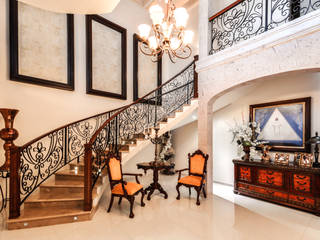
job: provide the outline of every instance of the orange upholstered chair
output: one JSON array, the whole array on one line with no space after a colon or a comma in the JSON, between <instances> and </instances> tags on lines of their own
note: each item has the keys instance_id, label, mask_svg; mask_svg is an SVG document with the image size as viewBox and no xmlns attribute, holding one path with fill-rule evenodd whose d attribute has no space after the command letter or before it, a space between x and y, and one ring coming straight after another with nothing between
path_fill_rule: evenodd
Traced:
<instances>
[{"instance_id":1,"label":"orange upholstered chair","mask_svg":"<svg viewBox=\"0 0 320 240\"><path fill-rule=\"evenodd\" d=\"M189 168L188 168L183 169L175 171L179 173L178 182L178 183L176 187L178 193L177 200L181 199L180 198L180 193L179 189L181 185L183 185L189 188L189 196L191 193L191 188L195 189L197 193L197 200L196 205L200 205L199 197L202 189L205 198L206 198L205 185L206 166L207 166L208 155L203 153L201 150L198 150L192 154L188 153L189 164ZM181 177L181 172L189 170L189 175L184 177Z\"/></svg>"},{"instance_id":2,"label":"orange upholstered chair","mask_svg":"<svg viewBox=\"0 0 320 240\"><path fill-rule=\"evenodd\" d=\"M109 156L107 160L107 167L108 173L111 189L111 198L108 210L106 211L110 212L115 197L119 197L119 201L118 204L121 204L122 198L126 198L130 204L130 213L129 217L132 218L134 217L133 211L133 207L135 196L141 193L141 206L144 207L145 205L143 201L144 195L144 190L138 179L138 176L142 176L142 174L126 173L122 173L122 169L121 160L113 156ZM125 182L122 177L126 175L135 176L137 182Z\"/></svg>"}]
</instances>

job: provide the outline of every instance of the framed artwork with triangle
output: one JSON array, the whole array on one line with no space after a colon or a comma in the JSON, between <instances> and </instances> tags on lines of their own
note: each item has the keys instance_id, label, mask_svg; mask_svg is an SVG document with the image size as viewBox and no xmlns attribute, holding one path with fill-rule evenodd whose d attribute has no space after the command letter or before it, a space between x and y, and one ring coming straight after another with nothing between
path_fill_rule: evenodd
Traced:
<instances>
[{"instance_id":1,"label":"framed artwork with triangle","mask_svg":"<svg viewBox=\"0 0 320 240\"><path fill-rule=\"evenodd\" d=\"M250 121L254 121L260 124L261 132L256 136L258 140L267 141L268 145L272 146L272 151L297 152L310 152L310 145L306 144L306 141L311 137L311 96L306 98L302 98L273 102L251 105L250 106Z\"/></svg>"}]
</instances>

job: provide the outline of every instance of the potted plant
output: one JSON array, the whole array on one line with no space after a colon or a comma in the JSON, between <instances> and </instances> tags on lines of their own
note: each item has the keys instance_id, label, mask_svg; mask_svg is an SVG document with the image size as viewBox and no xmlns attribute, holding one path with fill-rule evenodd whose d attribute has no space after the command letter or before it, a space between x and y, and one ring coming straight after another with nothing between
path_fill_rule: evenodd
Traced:
<instances>
[{"instance_id":1,"label":"potted plant","mask_svg":"<svg viewBox=\"0 0 320 240\"><path fill-rule=\"evenodd\" d=\"M255 155L257 154L256 147L261 144L265 143L265 142L257 140L257 137L260 133L260 125L255 122L246 122L248 123L244 123L241 125L236 125L233 129L232 127L231 131L233 135L233 139L232 142L236 142L238 145L238 154L242 156L244 151L244 155L242 158L243 160L248 161L250 160L250 155Z\"/></svg>"}]
</instances>

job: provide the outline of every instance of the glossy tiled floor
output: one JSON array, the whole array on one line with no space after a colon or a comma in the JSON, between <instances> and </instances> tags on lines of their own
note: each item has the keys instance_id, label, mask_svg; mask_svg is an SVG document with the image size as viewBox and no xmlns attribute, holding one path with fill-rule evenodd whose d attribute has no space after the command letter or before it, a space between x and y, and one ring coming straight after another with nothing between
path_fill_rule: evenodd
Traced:
<instances>
[{"instance_id":1,"label":"glossy tiled floor","mask_svg":"<svg viewBox=\"0 0 320 240\"><path fill-rule=\"evenodd\" d=\"M57 239L70 239L115 240L181 240L199 240L213 239L218 240L279 240L320 240L320 218L313 215L242 196L234 195L231 187L218 184L214 185L214 195L205 200L201 200L201 206L196 206L194 196L189 199L186 189L182 191L182 199L177 202L175 188L176 176L161 176L160 180L170 197L166 200L158 194L152 196L151 202L146 200L146 205L143 209L136 202L135 209L135 219L128 219L128 203L124 200L120 208L115 202L111 213L106 213L105 208L109 201L109 192L106 193L102 200L98 211L92 221L13 231L1 230L0 235L0 240L31 240L42 239L46 240ZM144 184L146 187L151 176L144 176Z\"/></svg>"}]
</instances>

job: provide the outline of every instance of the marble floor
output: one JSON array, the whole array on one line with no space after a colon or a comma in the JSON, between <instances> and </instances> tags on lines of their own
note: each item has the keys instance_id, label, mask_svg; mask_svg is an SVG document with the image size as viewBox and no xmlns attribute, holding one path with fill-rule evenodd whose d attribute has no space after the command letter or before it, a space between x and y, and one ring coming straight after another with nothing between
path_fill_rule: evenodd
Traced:
<instances>
[{"instance_id":1,"label":"marble floor","mask_svg":"<svg viewBox=\"0 0 320 240\"><path fill-rule=\"evenodd\" d=\"M180 201L175 199L176 195L175 186L177 176L165 176L161 175L160 180L163 186L168 191L169 197L167 201L157 193L150 201L145 200L146 205L143 209L136 200L135 211L135 219L128 219L128 204L125 200L120 207L115 203L110 213L106 213L106 207L109 202L109 194L108 190L101 200L100 206L92 221L20 230L9 231L0 229L0 240L29 240L74 239L79 240L83 239L104 240L108 239L121 240L199 240L213 239L218 240L274 240L320 240L320 218L310 214L242 196L234 195L231 187L219 184L214 184L214 195L209 196L206 200L202 199L200 207L195 204L195 193L189 198L187 189L182 190L182 197ZM143 183L146 187L152 176L148 175L143 178Z\"/></svg>"}]
</instances>

